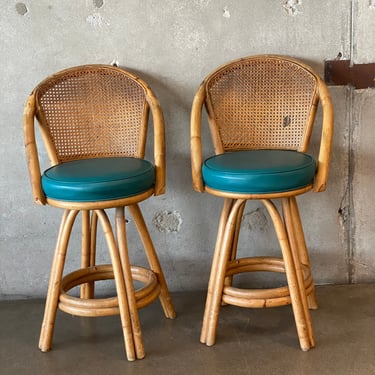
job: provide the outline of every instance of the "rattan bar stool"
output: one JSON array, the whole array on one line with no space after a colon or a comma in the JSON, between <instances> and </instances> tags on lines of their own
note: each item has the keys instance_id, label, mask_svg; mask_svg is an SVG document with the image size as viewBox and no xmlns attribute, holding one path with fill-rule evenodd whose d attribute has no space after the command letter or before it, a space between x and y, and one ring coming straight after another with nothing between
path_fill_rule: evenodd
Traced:
<instances>
[{"instance_id":1,"label":"rattan bar stool","mask_svg":"<svg viewBox=\"0 0 375 375\"><path fill-rule=\"evenodd\" d=\"M308 66L293 58L271 55L258 55L230 62L218 68L204 79L194 98L191 117L191 149L193 188L225 199L220 220L209 282L201 335L201 342L209 346L215 343L219 312L222 303L251 308L273 307L291 304L296 324L301 349L305 351L311 349L315 344L309 308L317 308L313 279L296 197L311 190L318 192L325 191L331 151L333 128L333 108L327 87L317 74ZM271 218L281 249L281 257L264 256L237 258L237 247L242 217L247 200L258 200L263 203ZM260 271L286 273L286 286L263 289L236 287L233 279L237 274ZM319 154L317 158L307 153L317 107L320 101L323 117ZM202 107L205 106L215 151L215 155L203 160L201 138ZM275 202L281 200L281 210Z\"/></svg>"},{"instance_id":2,"label":"rattan bar stool","mask_svg":"<svg viewBox=\"0 0 375 375\"><path fill-rule=\"evenodd\" d=\"M24 138L34 201L39 204L44 204L63 209L63 215L54 256L40 337L39 347L43 352L52 349L52 340L57 308L72 315L93 317L119 314L121 318L126 354L129 361L143 358L145 354L138 313L138 309L147 306L159 297L166 318L174 318L175 314L163 272L141 212L138 203L154 195L163 194L165 189L165 147L163 114L155 95L143 80L118 67L105 65L85 65L64 70L47 78L36 87L27 100L24 112ZM147 256L149 268L131 265L127 248L125 206L132 217L137 228ZM63 276L65 260L72 228L79 213L81 214L82 232L81 268ZM102 227L110 253L111 264L96 264L96 243L98 222ZM35 117L52 166L41 173L34 126ZM108 298L95 298L95 281L115 279L117 296ZM147 130L150 112L152 116L154 131L154 163L144 159ZM113 230L106 211L113 208L115 212L115 230ZM80 285L80 297L76 296L68 291ZM135 289L134 280L141 283L141 287Z\"/></svg>"}]
</instances>

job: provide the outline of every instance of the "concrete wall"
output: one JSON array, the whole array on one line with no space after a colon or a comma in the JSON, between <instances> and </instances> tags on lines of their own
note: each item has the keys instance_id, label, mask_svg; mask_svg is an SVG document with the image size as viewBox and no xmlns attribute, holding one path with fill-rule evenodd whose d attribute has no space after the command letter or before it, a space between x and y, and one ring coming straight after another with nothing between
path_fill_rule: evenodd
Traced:
<instances>
[{"instance_id":1,"label":"concrete wall","mask_svg":"<svg viewBox=\"0 0 375 375\"><path fill-rule=\"evenodd\" d=\"M218 65L235 58L251 54L270 53L292 55L310 64L322 75L324 59L334 59L338 54L357 63L375 61L375 42L370 33L375 28L375 2L367 0L173 0L166 1L110 0L59 0L17 1L9 0L2 4L0 15L1 64L0 83L2 90L0 112L1 123L0 208L0 297L23 296L41 296L45 294L57 231L61 214L56 208L35 206L32 202L23 147L22 128L22 109L28 93L43 77L66 67L88 63L110 63L114 60L143 77L155 91L163 107L166 121L168 178L166 195L142 203L143 208L171 290L206 289L221 203L219 198L193 192L191 186L189 144L189 112L194 93L203 77ZM331 87L336 115L336 127L332 165L328 190L322 194L309 193L300 199L307 240L317 283L343 283L375 280L374 232L372 226L375 210L371 194L375 186L372 169L375 153L373 145L375 136L373 125L375 95L373 90L354 90L348 87ZM246 207L240 247L242 252L245 244L249 255L269 250L274 253L278 250L269 221L261 205L253 202ZM134 262L145 262L131 221L128 227ZM67 266L68 271L79 262L79 236L75 231ZM109 259L103 241L99 239L101 262ZM205 153L209 153L211 143L205 130ZM42 153L43 164L48 158Z\"/></svg>"}]
</instances>

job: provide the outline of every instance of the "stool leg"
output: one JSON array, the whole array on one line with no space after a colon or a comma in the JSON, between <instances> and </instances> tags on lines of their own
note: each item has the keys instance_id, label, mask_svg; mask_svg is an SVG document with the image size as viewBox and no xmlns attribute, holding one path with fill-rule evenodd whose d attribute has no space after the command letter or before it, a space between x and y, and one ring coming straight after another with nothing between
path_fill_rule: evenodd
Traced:
<instances>
[{"instance_id":1,"label":"stool leg","mask_svg":"<svg viewBox=\"0 0 375 375\"><path fill-rule=\"evenodd\" d=\"M239 236L242 220L243 212L247 201L245 200L243 204L240 208L237 217L236 225L234 234L233 239L232 248L230 257L230 261L232 261L236 259L237 251ZM232 286L233 280L233 275L225 277L225 286Z\"/></svg>"},{"instance_id":2,"label":"stool leg","mask_svg":"<svg viewBox=\"0 0 375 375\"><path fill-rule=\"evenodd\" d=\"M127 358L130 362L137 358L135 351L134 339L133 336L131 319L129 309L127 294L121 261L116 241L113 234L112 228L106 213L102 210L95 210L101 223L107 242L110 254L116 287L117 294L124 339Z\"/></svg>"},{"instance_id":3,"label":"stool leg","mask_svg":"<svg viewBox=\"0 0 375 375\"><path fill-rule=\"evenodd\" d=\"M40 335L39 346L40 350L44 352L49 351L52 347L52 340L60 292L60 288L65 261L68 244L73 224L79 211L69 210L65 210L63 216L60 227L53 261L51 271L49 284L46 301L44 316Z\"/></svg>"},{"instance_id":4,"label":"stool leg","mask_svg":"<svg viewBox=\"0 0 375 375\"><path fill-rule=\"evenodd\" d=\"M96 264L96 245L97 229L98 217L95 211L92 212L91 222L91 226L90 231L91 235L90 244L90 265L93 266Z\"/></svg>"},{"instance_id":5,"label":"stool leg","mask_svg":"<svg viewBox=\"0 0 375 375\"><path fill-rule=\"evenodd\" d=\"M91 219L90 232L91 237L90 240L90 266L95 266L96 262L96 247L97 231L98 217L95 211L92 211ZM90 292L92 296L93 299L94 297L94 293L95 283L92 283L92 289Z\"/></svg>"},{"instance_id":6,"label":"stool leg","mask_svg":"<svg viewBox=\"0 0 375 375\"><path fill-rule=\"evenodd\" d=\"M220 249L222 242L226 224L228 219L229 214L234 202L232 199L224 199L224 203L219 223L217 238L213 256L207 294L204 313L202 326L200 340L202 343L206 343L207 337L207 328L209 317L209 312L211 311L212 297L213 293L214 295L215 278L217 274L217 267L220 253Z\"/></svg>"},{"instance_id":7,"label":"stool leg","mask_svg":"<svg viewBox=\"0 0 375 375\"><path fill-rule=\"evenodd\" d=\"M161 288L160 295L160 300L165 316L172 319L175 318L176 314L174 309L167 285L159 260L152 241L139 206L136 204L128 206L128 208L133 218L139 233L141 240L143 244L148 261L151 269L156 275Z\"/></svg>"},{"instance_id":8,"label":"stool leg","mask_svg":"<svg viewBox=\"0 0 375 375\"><path fill-rule=\"evenodd\" d=\"M133 336L137 359L141 359L144 358L145 354L137 306L131 270L131 266L129 258L126 234L126 225L125 220L124 207L116 207L116 231L119 251L125 284L131 320Z\"/></svg>"},{"instance_id":9,"label":"stool leg","mask_svg":"<svg viewBox=\"0 0 375 375\"><path fill-rule=\"evenodd\" d=\"M81 268L83 269L87 268L92 265L91 262L91 238L90 215L90 211L88 210L81 211L82 215L82 243ZM85 299L93 298L93 288L94 282L89 282L91 283L86 283L81 285L80 290L80 298Z\"/></svg>"},{"instance_id":10,"label":"stool leg","mask_svg":"<svg viewBox=\"0 0 375 375\"><path fill-rule=\"evenodd\" d=\"M302 264L300 258L300 254L296 240L295 221L292 215L293 213L290 202L290 198L283 198L282 201L282 205L284 216L284 220L289 240L292 255L297 277L300 294L303 306L304 314L311 347L315 347L315 341L313 333L312 324L309 311L308 310L308 303L302 267Z\"/></svg>"},{"instance_id":11,"label":"stool leg","mask_svg":"<svg viewBox=\"0 0 375 375\"><path fill-rule=\"evenodd\" d=\"M90 222L90 211L85 209L82 213L82 257L81 264L82 268L85 268L94 266L96 262L96 247L97 225L98 218L96 213L92 210ZM89 282L81 285L81 290L80 294L81 298L88 299L94 299L95 282Z\"/></svg>"},{"instance_id":12,"label":"stool leg","mask_svg":"<svg viewBox=\"0 0 375 375\"><path fill-rule=\"evenodd\" d=\"M292 216L295 235L297 246L299 253L301 263L307 267L311 274L311 267L304 235L304 233L300 216L297 203L296 197L290 197L291 215ZM308 305L310 309L317 309L318 305L315 290L314 281L313 284L313 288L310 294L307 296L308 300Z\"/></svg>"},{"instance_id":13,"label":"stool leg","mask_svg":"<svg viewBox=\"0 0 375 375\"><path fill-rule=\"evenodd\" d=\"M205 342L207 346L214 345L221 301L222 299L222 294L224 286L227 264L230 258L233 241L233 237L235 232L238 214L244 202L244 199L239 199L234 201L234 203L231 209L227 220L222 238L221 244L219 244L215 250L215 254L217 252L214 268L216 269L216 275L211 271L210 282L211 289L208 293L212 294L208 298L210 302L208 306L206 305L207 312L205 312L205 320L202 325L206 327L206 338Z\"/></svg>"},{"instance_id":14,"label":"stool leg","mask_svg":"<svg viewBox=\"0 0 375 375\"><path fill-rule=\"evenodd\" d=\"M274 225L278 240L280 245L285 266L287 280L290 293L292 307L296 324L297 331L300 343L301 349L305 351L309 350L312 346L310 335L311 318L308 308L306 313L303 299L307 297L304 291L302 294L301 289L305 291L304 284L300 287L300 280L303 280L303 276L298 274L301 270L294 263L294 259L298 259L292 253L290 246L286 229L278 211L274 204L268 200L262 200L270 215ZM284 199L282 205L286 205Z\"/></svg>"}]
</instances>

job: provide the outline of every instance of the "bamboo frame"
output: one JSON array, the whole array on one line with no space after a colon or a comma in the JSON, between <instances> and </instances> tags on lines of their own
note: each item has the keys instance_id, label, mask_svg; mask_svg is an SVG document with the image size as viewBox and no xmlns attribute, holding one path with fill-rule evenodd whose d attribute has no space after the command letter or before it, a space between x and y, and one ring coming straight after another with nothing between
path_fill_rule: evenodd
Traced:
<instances>
[{"instance_id":1,"label":"bamboo frame","mask_svg":"<svg viewBox=\"0 0 375 375\"><path fill-rule=\"evenodd\" d=\"M165 193L165 139L163 114L159 103L153 92L145 82L131 73L116 67L104 65L85 65L67 69L49 77L39 84L29 96L25 105L23 121L25 147L32 190L34 201L39 204L47 204L64 210L52 265L39 346L42 351L49 351L52 347L52 341L57 308L70 314L93 317L120 314L126 354L128 361L144 358L145 353L138 313L139 309L147 306L159 297L167 318L175 318L175 311L169 293L163 272L141 213L137 204L153 195ZM155 183L153 187L146 191L137 195L109 201L87 202L71 202L55 200L45 196L41 184L41 174L35 132L35 118L37 118L40 130L51 164L55 165L65 161L86 158L84 154L67 155L59 149L59 145L54 138L51 129L54 111L51 118L48 114L49 108L42 103L45 92L55 85L66 79L87 74L94 78L90 84L94 85L96 75L116 78L110 83L115 85L113 95L120 95L125 88L124 81L131 82L132 87L127 98L135 101L142 112L138 117L140 127L136 144L130 147L132 151L128 156L143 158L145 151L148 121L151 113L154 130L154 151ZM128 207L136 223L149 263L149 268L131 265L128 252L126 233L125 207ZM65 260L72 228L79 212L82 212L82 229L81 268L63 276ZM105 265L96 265L96 239L98 222L100 222L109 249L111 264ZM116 297L102 298L95 298L94 284L97 280L114 279L117 293ZM110 156L122 156L122 150L116 142L116 151L104 144L105 149L99 151L91 157ZM108 112L101 113L94 107L95 114L90 112L89 118L117 114L116 108L112 107ZM112 228L106 212L110 208L115 208L115 234ZM79 298L69 295L69 290L80 285L81 291ZM144 285L135 291L133 280L139 281ZM120 86L116 86L118 76L124 79ZM73 113L86 113L83 107L78 111L73 108ZM128 116L136 116L134 108ZM108 106L113 106L111 97L108 102ZM58 92L56 101L62 98ZM120 124L116 116L116 127ZM83 100L78 105L87 101ZM62 90L66 87L64 83ZM127 145L123 144L125 150Z\"/></svg>"},{"instance_id":2,"label":"bamboo frame","mask_svg":"<svg viewBox=\"0 0 375 375\"><path fill-rule=\"evenodd\" d=\"M250 308L263 308L291 304L301 349L305 351L315 346L315 342L309 309L317 309L317 304L314 283L308 254L297 204L296 196L311 191L320 192L325 190L328 176L333 134L333 111L331 99L327 87L321 79L310 67L299 61L290 57L271 55L259 55L236 60L221 66L208 75L198 89L193 101L191 115L191 159L193 188L199 192L205 192L225 199L220 220L209 280L200 340L208 346L215 344L220 305L230 304ZM268 194L243 194L220 191L205 186L202 176L202 147L201 132L202 110L205 105L215 154L236 150L235 146L225 145L219 123L219 115L216 114L210 91L216 79L243 64L254 64L265 61L269 64L293 66L310 80L311 99L310 104L306 106L306 123L303 135L295 151L307 152L318 104L322 105L323 117L317 172L313 184L291 191ZM264 256L245 258L237 258L237 246L243 212L246 200L261 200L267 210L274 226L281 250L281 258ZM233 276L240 273L260 271L286 273L287 285L281 287L265 289L251 289L237 288L233 286ZM226 101L225 111L247 111L247 108L230 107ZM222 94L227 96L236 95L234 86L228 85L228 91ZM281 200L282 212L279 212L272 200ZM258 108L261 113L264 109L261 101ZM269 148L284 148L281 144ZM259 80L254 86L264 83ZM248 74L247 79L252 80L252 76ZM258 149L249 146L245 149ZM238 103L241 98L233 101ZM238 149L244 147L239 144ZM285 145L286 150L291 147Z\"/></svg>"}]
</instances>

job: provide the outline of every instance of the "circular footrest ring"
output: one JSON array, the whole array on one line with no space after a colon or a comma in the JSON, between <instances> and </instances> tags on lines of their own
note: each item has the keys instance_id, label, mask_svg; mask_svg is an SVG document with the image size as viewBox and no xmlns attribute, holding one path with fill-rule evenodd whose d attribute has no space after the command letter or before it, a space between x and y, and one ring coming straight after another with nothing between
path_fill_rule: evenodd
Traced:
<instances>
[{"instance_id":1,"label":"circular footrest ring","mask_svg":"<svg viewBox=\"0 0 375 375\"><path fill-rule=\"evenodd\" d=\"M236 288L231 286L224 286L222 300L223 303L242 307L257 308L273 307L287 305L291 304L291 300L290 296L289 287L285 286L273 288L255 289ZM248 272L270 272L285 273L284 259L272 257L252 257L237 259L230 262L227 269L226 276L232 276L236 274ZM307 267L302 264L306 294L309 295L313 289L313 282L311 273Z\"/></svg>"},{"instance_id":2,"label":"circular footrest ring","mask_svg":"<svg viewBox=\"0 0 375 375\"><path fill-rule=\"evenodd\" d=\"M95 281L114 279L114 275L112 265L107 264L105 265L99 265L77 270L70 273L63 277L61 284L61 289L59 299L59 309L73 315L91 317L114 315L119 314L118 300L117 296L113 297L85 299L69 295L68 292L73 288L82 284ZM131 266L132 279L138 281L144 285L135 291L137 308L142 308L153 302L160 295L160 286L154 272L148 269L138 266Z\"/></svg>"}]
</instances>

